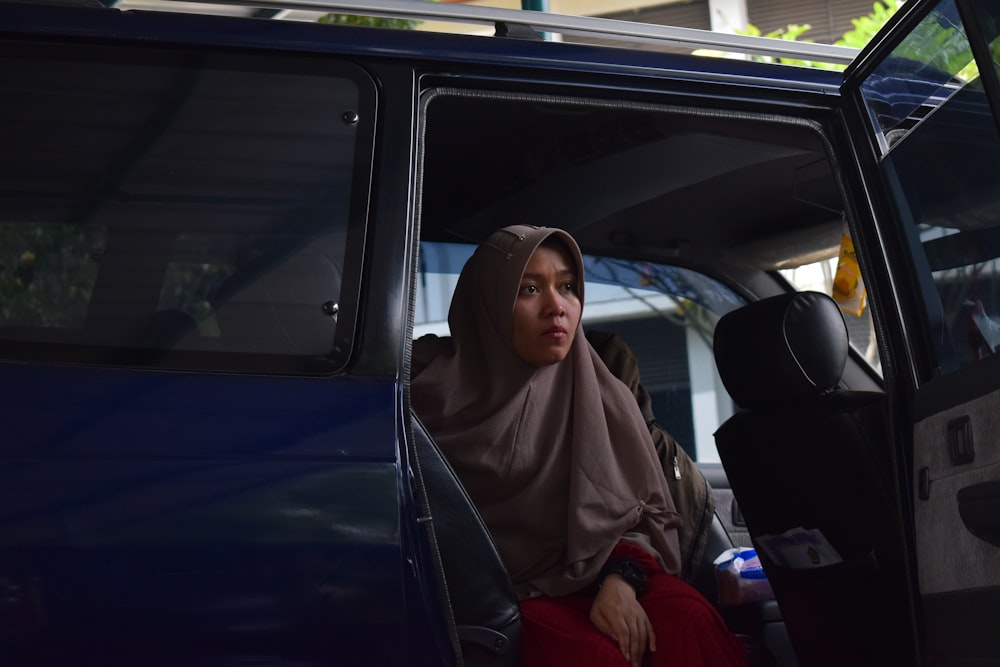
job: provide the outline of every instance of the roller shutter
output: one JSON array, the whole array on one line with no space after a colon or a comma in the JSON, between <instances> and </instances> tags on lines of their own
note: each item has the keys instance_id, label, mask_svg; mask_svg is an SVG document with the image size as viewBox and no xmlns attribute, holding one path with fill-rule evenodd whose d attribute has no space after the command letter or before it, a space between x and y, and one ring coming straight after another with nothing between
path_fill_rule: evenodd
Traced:
<instances>
[{"instance_id":1,"label":"roller shutter","mask_svg":"<svg viewBox=\"0 0 1000 667\"><path fill-rule=\"evenodd\" d=\"M854 28L850 20L872 13L874 0L797 0L793 2L786 0L747 0L747 10L750 23L756 26L764 34L791 24L810 24L811 30L802 37L814 42L832 44L846 32Z\"/></svg>"},{"instance_id":2,"label":"roller shutter","mask_svg":"<svg viewBox=\"0 0 1000 667\"><path fill-rule=\"evenodd\" d=\"M707 0L694 0L690 2L675 2L642 9L636 9L600 15L606 18L660 25L664 25L711 30L709 7ZM630 42L623 40L607 40L575 35L566 35L563 40L582 43L599 44L650 50L690 52L692 48L673 48L641 42Z\"/></svg>"}]
</instances>

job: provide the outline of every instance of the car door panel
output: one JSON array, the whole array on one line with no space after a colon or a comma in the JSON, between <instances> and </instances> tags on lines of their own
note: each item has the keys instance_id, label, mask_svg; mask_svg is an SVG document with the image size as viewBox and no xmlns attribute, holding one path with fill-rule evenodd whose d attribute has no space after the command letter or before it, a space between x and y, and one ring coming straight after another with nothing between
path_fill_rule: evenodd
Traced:
<instances>
[{"instance_id":1,"label":"car door panel","mask_svg":"<svg viewBox=\"0 0 1000 667\"><path fill-rule=\"evenodd\" d=\"M901 499L901 506L912 506L912 533L924 656L928 665L995 665L1000 649L990 613L1000 599L995 520L1000 501L1000 339L997 335L1000 255L992 239L996 230L995 211L1000 200L1000 136L997 126L1000 92L993 55L1000 47L1000 6L974 0L911 1L847 73L843 92L861 114L859 125L869 128L871 156L860 143L857 148L871 170L866 178L875 204L874 220L883 246L866 248L871 261L885 261L897 284L885 285L875 301L903 335L889 354L892 371L889 389L901 429L898 458L911 463L904 474L911 498Z\"/></svg>"},{"instance_id":2,"label":"car door panel","mask_svg":"<svg viewBox=\"0 0 1000 667\"><path fill-rule=\"evenodd\" d=\"M995 638L992 611L1000 602L1000 572L996 566L1000 553L996 520L1000 515L1000 392L996 389L966 401L955 377L946 377L927 384L921 397L947 398L951 387L953 398L923 406L929 413L914 424L914 468L916 477L915 528L918 573L926 635L926 650L931 664L979 664L980 660L996 661L1000 656L1000 647ZM998 365L993 358L967 375L995 375ZM972 387L989 381L984 376L979 383L971 382ZM960 402L954 404L956 393Z\"/></svg>"},{"instance_id":3,"label":"car door panel","mask_svg":"<svg viewBox=\"0 0 1000 667\"><path fill-rule=\"evenodd\" d=\"M978 488L980 502L989 505L987 490L997 488L990 483L1000 483L1000 447L995 446L1000 439L1000 390L994 390L970 401L940 409L916 422L914 429L915 442L914 467L917 473L916 536L919 554L918 569L922 593L930 594L1000 585L1000 571L996 566L998 547L973 533L961 516L961 497L965 494L967 509L972 501L970 493ZM994 492L996 507L1000 508L1000 496Z\"/></svg>"}]
</instances>

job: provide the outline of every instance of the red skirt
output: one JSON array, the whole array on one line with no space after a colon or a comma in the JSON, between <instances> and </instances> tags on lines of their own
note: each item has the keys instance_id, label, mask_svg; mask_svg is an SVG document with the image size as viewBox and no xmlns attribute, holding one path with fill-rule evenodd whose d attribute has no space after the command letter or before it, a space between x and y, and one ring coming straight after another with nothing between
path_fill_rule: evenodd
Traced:
<instances>
[{"instance_id":1,"label":"red skirt","mask_svg":"<svg viewBox=\"0 0 1000 667\"><path fill-rule=\"evenodd\" d=\"M643 550L631 544L621 543L615 550L615 555L626 555L642 563L648 574L647 590L640 601L652 624L656 637L657 650L652 653L647 650L643 663L644 667L745 667L747 663L745 647L731 632L717 611L697 590L677 577L664 573L655 560ZM630 667L614 640L600 632L589 619L593 594L586 592L558 598L541 597L521 601L522 667Z\"/></svg>"}]
</instances>

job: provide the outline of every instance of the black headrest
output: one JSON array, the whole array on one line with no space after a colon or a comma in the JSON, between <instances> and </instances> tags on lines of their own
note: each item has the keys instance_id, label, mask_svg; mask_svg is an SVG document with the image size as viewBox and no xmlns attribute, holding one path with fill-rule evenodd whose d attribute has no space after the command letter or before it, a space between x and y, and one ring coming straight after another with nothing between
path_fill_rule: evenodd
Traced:
<instances>
[{"instance_id":1,"label":"black headrest","mask_svg":"<svg viewBox=\"0 0 1000 667\"><path fill-rule=\"evenodd\" d=\"M837 387L845 367L848 351L848 333L840 308L829 296L816 292L799 292L780 295L749 304L722 317L716 327L714 337L714 353L721 378L732 399L743 409L756 409L774 406L790 401L824 393Z\"/></svg>"}]
</instances>

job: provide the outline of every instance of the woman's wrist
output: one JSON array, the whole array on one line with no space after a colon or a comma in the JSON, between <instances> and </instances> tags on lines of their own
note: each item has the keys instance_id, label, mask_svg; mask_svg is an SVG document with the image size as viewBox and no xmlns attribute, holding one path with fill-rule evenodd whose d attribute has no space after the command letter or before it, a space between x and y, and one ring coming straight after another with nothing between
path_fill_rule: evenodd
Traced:
<instances>
[{"instance_id":1,"label":"woman's wrist","mask_svg":"<svg viewBox=\"0 0 1000 667\"><path fill-rule=\"evenodd\" d=\"M600 572L597 579L598 589L603 585L605 579L609 576L614 575L618 575L630 586L634 589L637 600L641 597L646 590L647 580L647 576L644 569L640 564L633 560L625 558L615 559L608 561Z\"/></svg>"}]
</instances>

